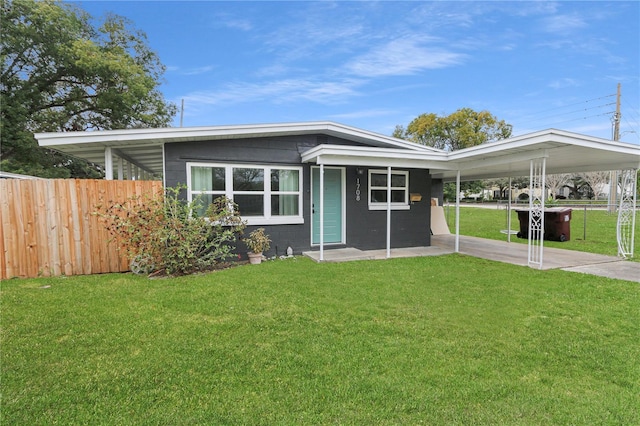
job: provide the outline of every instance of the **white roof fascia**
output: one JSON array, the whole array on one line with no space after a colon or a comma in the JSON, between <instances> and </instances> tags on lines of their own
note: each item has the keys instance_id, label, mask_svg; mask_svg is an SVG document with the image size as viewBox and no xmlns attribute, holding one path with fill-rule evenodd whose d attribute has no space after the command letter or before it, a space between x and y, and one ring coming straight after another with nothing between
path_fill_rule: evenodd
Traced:
<instances>
[{"instance_id":1,"label":"white roof fascia","mask_svg":"<svg viewBox=\"0 0 640 426\"><path fill-rule=\"evenodd\" d=\"M0 178L20 179L27 180L40 180L45 179L39 177L28 175L14 173L2 171L0 171Z\"/></svg>"},{"instance_id":2,"label":"white roof fascia","mask_svg":"<svg viewBox=\"0 0 640 426\"><path fill-rule=\"evenodd\" d=\"M94 143L107 143L114 147L119 143L125 143L129 146L138 142L145 145L159 145L163 142L175 142L253 137L285 136L290 135L320 133L347 139L366 144L377 143L387 146L402 148L418 151L435 152L441 152L440 150L415 143L331 122L301 122L295 123L242 125L177 128L108 130L100 131L38 133L34 135L41 146L55 146Z\"/></svg>"},{"instance_id":3,"label":"white roof fascia","mask_svg":"<svg viewBox=\"0 0 640 426\"><path fill-rule=\"evenodd\" d=\"M555 129L549 129L512 138L483 144L448 153L449 159L454 161L482 155L492 154L498 151L505 151L509 149L527 148L540 149L542 144L549 143L556 145L573 145L596 149L601 149L634 155L638 155L640 147L636 145L599 138Z\"/></svg>"},{"instance_id":4,"label":"white roof fascia","mask_svg":"<svg viewBox=\"0 0 640 426\"><path fill-rule=\"evenodd\" d=\"M337 145L331 145L323 144L310 149L301 154L302 163L315 162L319 164L332 165L374 166L379 167L390 166L395 167L424 168L444 170L450 170L451 168L446 159L446 153L442 152L417 152L399 149L368 147L357 147Z\"/></svg>"}]
</instances>

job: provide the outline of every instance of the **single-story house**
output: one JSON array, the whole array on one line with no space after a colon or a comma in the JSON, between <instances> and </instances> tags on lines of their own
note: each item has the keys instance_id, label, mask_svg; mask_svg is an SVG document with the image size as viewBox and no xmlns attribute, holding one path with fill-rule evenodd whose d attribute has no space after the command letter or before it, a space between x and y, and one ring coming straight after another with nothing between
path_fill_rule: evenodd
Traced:
<instances>
[{"instance_id":1,"label":"single-story house","mask_svg":"<svg viewBox=\"0 0 640 426\"><path fill-rule=\"evenodd\" d=\"M448 152L333 122L302 122L295 123L51 133L39 133L35 135L40 145L103 165L108 179L162 178L165 186L186 185L188 199L202 195L207 201L223 194L235 201L248 225L265 227L273 241L272 250L282 255L289 246L296 252L337 247L373 249L430 245L431 198L442 200L444 182L500 177L531 176L531 189L544 188L544 174L604 170L627 170L621 176L635 176L640 164L640 146L551 129L452 152ZM544 207L544 201L532 197L532 208ZM622 197L631 203L635 221L635 197Z\"/></svg>"}]
</instances>

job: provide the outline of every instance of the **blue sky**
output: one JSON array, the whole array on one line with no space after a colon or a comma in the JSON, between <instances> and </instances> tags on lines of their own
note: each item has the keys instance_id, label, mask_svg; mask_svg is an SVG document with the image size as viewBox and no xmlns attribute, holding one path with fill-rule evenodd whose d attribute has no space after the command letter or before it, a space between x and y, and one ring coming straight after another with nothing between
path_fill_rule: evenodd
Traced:
<instances>
[{"instance_id":1,"label":"blue sky","mask_svg":"<svg viewBox=\"0 0 640 426\"><path fill-rule=\"evenodd\" d=\"M162 90L166 98L179 106L184 98L184 126L194 126L329 120L389 135L397 125L405 125L422 113L449 114L462 107L486 110L514 126L514 135L553 127L610 139L617 83L622 83L622 141L640 143L640 2L572 2L502 2L290 1L229 2L213 1L82 1L77 4L98 19L108 11L127 17L148 36L149 44L167 67ZM173 126L179 126L179 113Z\"/></svg>"}]
</instances>

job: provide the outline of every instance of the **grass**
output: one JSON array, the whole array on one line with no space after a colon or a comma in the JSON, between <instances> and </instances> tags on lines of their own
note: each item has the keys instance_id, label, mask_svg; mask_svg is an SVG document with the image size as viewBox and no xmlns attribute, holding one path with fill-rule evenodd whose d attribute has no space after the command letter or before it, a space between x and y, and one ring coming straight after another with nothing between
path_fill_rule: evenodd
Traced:
<instances>
[{"instance_id":1,"label":"grass","mask_svg":"<svg viewBox=\"0 0 640 426\"><path fill-rule=\"evenodd\" d=\"M581 208L573 208L571 222L571 239L565 242L545 241L544 246L616 256L618 251L616 235L617 215L608 213L603 210L585 210ZM463 207L460 214L460 235L465 235L497 240L506 240L507 236L499 231L507 229L507 209ZM640 261L640 217L636 222L635 233L634 260ZM449 227L453 233L455 229L455 206L444 207ZM517 212L511 210L511 230L519 230L519 222ZM527 240L518 238L513 234L510 241L526 244ZM586 213L586 226L585 223L585 211Z\"/></svg>"},{"instance_id":2,"label":"grass","mask_svg":"<svg viewBox=\"0 0 640 426\"><path fill-rule=\"evenodd\" d=\"M241 267L198 276L151 280L127 274L11 280L1 283L2 352L2 424L142 424L253 424L257 425L324 424L422 424L439 425L495 424L536 425L561 424L640 424L640 287L635 283L560 271L542 271L456 255L436 257L324 264L298 259Z\"/></svg>"}]
</instances>

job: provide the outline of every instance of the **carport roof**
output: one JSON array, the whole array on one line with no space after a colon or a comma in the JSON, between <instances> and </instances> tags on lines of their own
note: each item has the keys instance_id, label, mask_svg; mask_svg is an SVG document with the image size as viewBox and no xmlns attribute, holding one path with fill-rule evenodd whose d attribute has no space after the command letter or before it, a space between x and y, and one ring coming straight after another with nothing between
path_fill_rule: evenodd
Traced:
<instances>
[{"instance_id":1,"label":"carport roof","mask_svg":"<svg viewBox=\"0 0 640 426\"><path fill-rule=\"evenodd\" d=\"M323 144L302 153L302 161L338 165L380 166L429 168L433 177L450 181L455 179L458 169L463 180L472 180L490 178L529 175L530 159L545 157L547 174L586 171L640 169L640 146L608 140L560 130L551 129L451 152L443 151L360 129L331 122L305 122L293 123L154 129L137 129L102 131L51 133L39 133L35 135L40 145L100 164L105 165L105 148L109 146L114 154L156 175L163 175L163 144L167 143L317 134L337 137L373 147L334 145Z\"/></svg>"},{"instance_id":2,"label":"carport roof","mask_svg":"<svg viewBox=\"0 0 640 426\"><path fill-rule=\"evenodd\" d=\"M455 180L456 170L460 170L462 180L471 180L500 177L528 176L530 169L530 159L546 157L546 174L633 169L640 169L640 146L632 144L613 141L555 129L541 131L448 153L448 162L453 170L434 171L434 177L449 181Z\"/></svg>"}]
</instances>

